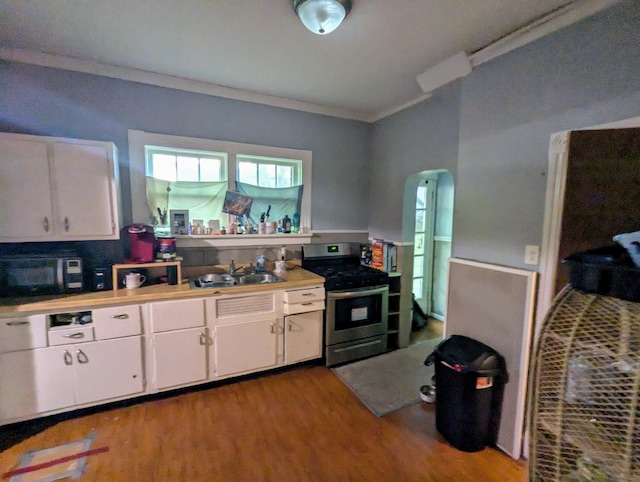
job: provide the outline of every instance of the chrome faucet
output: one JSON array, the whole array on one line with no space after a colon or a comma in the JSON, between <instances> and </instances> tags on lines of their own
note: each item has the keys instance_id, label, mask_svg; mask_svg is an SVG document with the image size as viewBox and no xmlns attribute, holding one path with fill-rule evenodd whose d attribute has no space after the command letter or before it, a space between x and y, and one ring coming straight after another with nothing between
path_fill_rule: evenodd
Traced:
<instances>
[{"instance_id":1,"label":"chrome faucet","mask_svg":"<svg viewBox=\"0 0 640 482\"><path fill-rule=\"evenodd\" d=\"M243 267L242 266L238 267L237 268L233 259L232 260L229 266L229 273L230 275L234 275L237 271L242 270L243 270L243 274L249 274L253 273L254 269L253 268L253 263L250 263L249 266Z\"/></svg>"}]
</instances>

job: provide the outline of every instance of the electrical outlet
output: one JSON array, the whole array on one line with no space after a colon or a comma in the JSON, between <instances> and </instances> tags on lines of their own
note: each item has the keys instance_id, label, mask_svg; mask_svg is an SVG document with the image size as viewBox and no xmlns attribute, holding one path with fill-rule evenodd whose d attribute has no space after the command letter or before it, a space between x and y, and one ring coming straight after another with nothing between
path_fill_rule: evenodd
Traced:
<instances>
[{"instance_id":1,"label":"electrical outlet","mask_svg":"<svg viewBox=\"0 0 640 482\"><path fill-rule=\"evenodd\" d=\"M539 265L540 245L525 245L525 252L524 263L530 265Z\"/></svg>"}]
</instances>

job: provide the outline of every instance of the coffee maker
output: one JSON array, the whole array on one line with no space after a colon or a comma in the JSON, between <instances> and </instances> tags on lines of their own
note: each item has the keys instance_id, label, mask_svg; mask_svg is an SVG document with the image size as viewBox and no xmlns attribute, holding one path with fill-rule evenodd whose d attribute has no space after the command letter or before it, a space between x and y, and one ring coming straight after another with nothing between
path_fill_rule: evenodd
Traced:
<instances>
[{"instance_id":1,"label":"coffee maker","mask_svg":"<svg viewBox=\"0 0 640 482\"><path fill-rule=\"evenodd\" d=\"M129 241L129 258L124 261L128 263L148 263L154 261L154 254L156 239L153 227L142 224L133 224L123 228L122 238Z\"/></svg>"}]
</instances>

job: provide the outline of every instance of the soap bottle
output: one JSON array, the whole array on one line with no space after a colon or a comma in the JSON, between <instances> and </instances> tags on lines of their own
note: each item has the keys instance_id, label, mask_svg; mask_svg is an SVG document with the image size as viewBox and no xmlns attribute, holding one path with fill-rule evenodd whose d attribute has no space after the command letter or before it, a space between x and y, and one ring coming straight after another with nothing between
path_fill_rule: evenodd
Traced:
<instances>
[{"instance_id":1,"label":"soap bottle","mask_svg":"<svg viewBox=\"0 0 640 482\"><path fill-rule=\"evenodd\" d=\"M296 212L293 216L291 231L293 233L297 233L299 232L300 224L300 214Z\"/></svg>"},{"instance_id":2,"label":"soap bottle","mask_svg":"<svg viewBox=\"0 0 640 482\"><path fill-rule=\"evenodd\" d=\"M264 273L266 270L266 258L264 254L263 249L262 247L259 247L256 254L256 273Z\"/></svg>"},{"instance_id":3,"label":"soap bottle","mask_svg":"<svg viewBox=\"0 0 640 482\"><path fill-rule=\"evenodd\" d=\"M291 233L291 219L285 213L285 217L283 219L283 232L286 233Z\"/></svg>"}]
</instances>

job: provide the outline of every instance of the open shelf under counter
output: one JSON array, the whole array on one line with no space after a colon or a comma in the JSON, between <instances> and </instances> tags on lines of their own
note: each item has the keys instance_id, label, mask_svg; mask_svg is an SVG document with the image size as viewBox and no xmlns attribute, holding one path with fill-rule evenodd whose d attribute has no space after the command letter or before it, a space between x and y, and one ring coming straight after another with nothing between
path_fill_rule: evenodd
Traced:
<instances>
[{"instance_id":1,"label":"open shelf under counter","mask_svg":"<svg viewBox=\"0 0 640 482\"><path fill-rule=\"evenodd\" d=\"M310 244L313 233L301 233L291 234L287 233L273 234L249 234L215 235L174 235L177 247L187 248L192 247L205 247L209 246L220 247L255 246L279 246L291 244Z\"/></svg>"}]
</instances>

